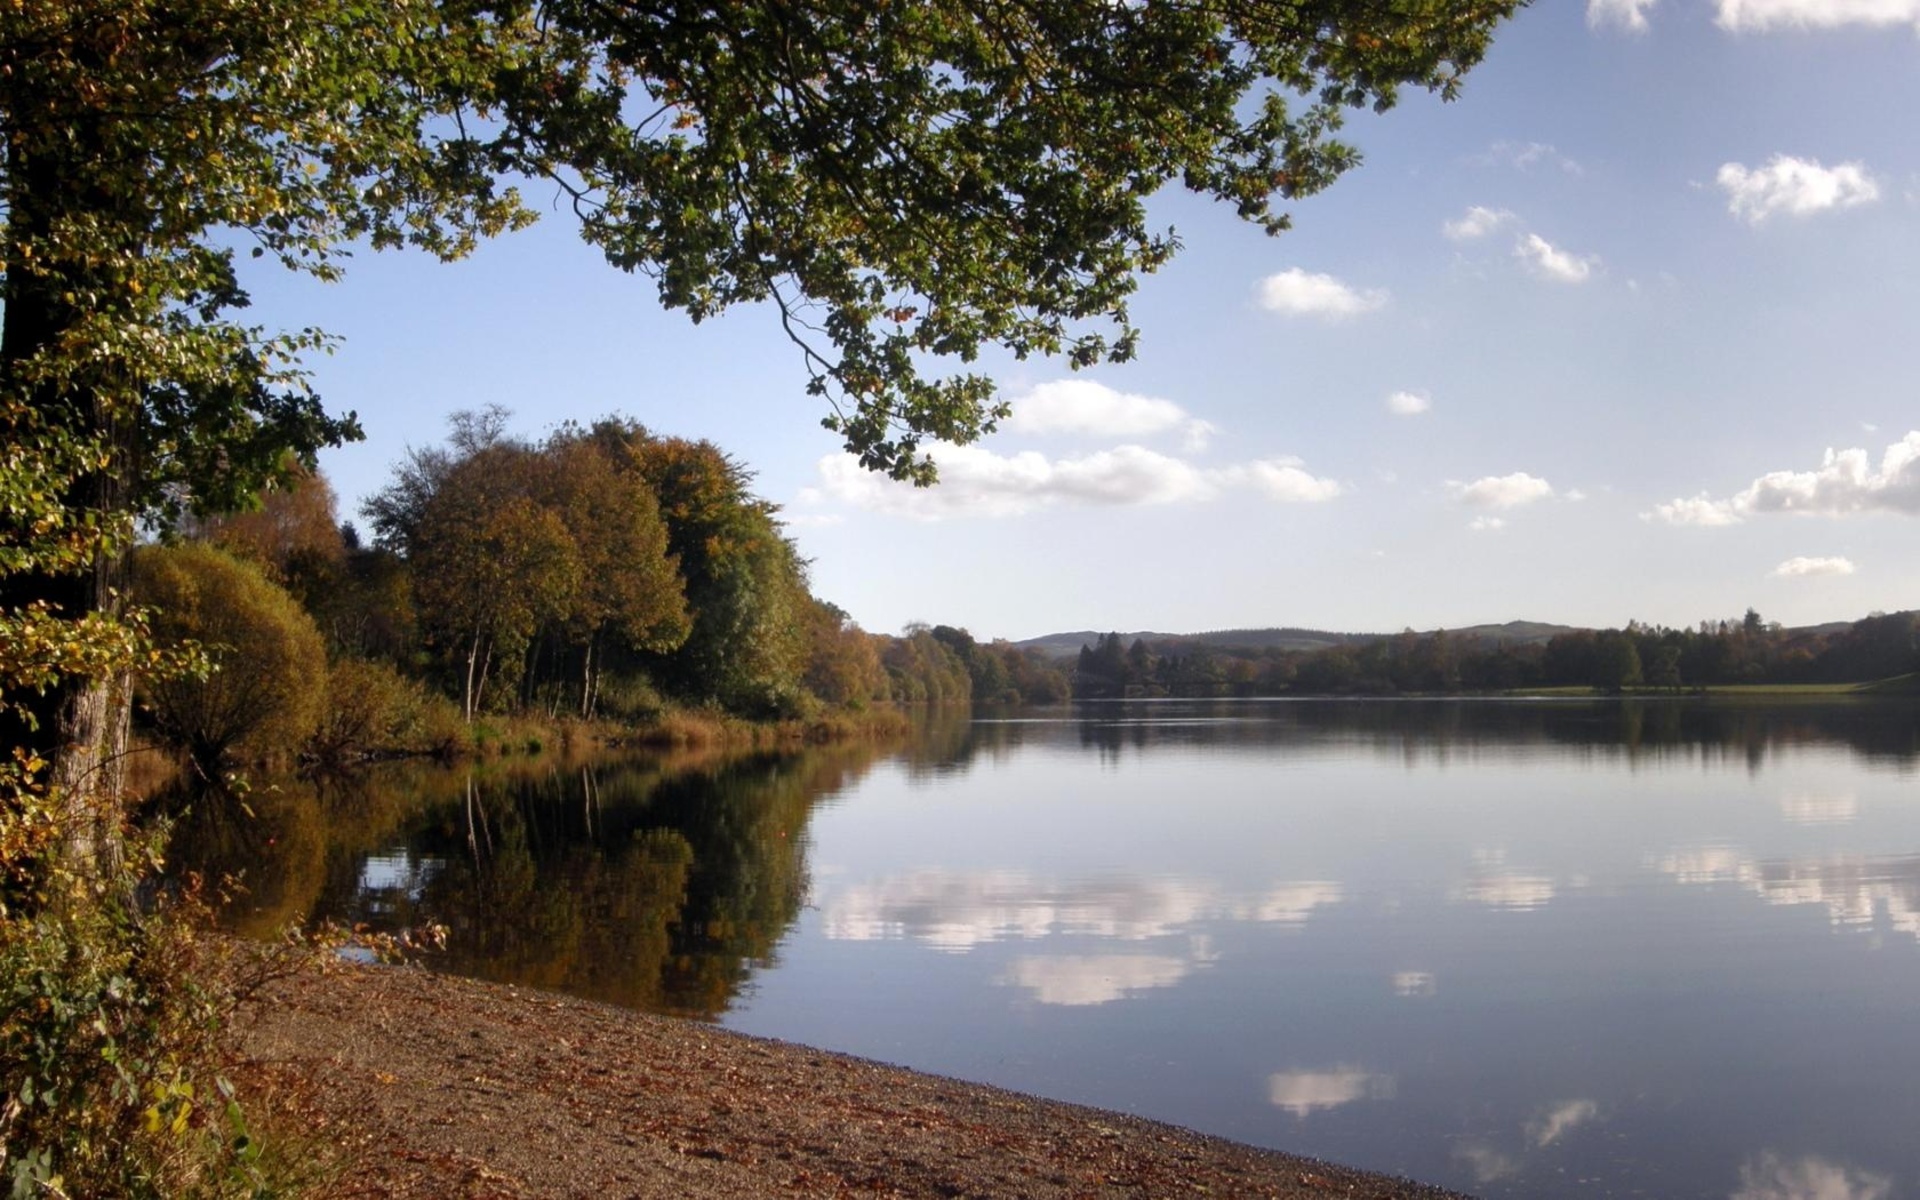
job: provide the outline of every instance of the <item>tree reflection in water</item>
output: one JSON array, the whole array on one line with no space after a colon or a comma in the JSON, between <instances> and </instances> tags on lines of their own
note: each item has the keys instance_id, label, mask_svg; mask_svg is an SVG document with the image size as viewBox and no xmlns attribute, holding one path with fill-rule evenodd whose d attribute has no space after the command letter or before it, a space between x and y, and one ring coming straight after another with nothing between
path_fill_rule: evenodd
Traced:
<instances>
[{"instance_id":1,"label":"tree reflection in water","mask_svg":"<svg viewBox=\"0 0 1920 1200\"><path fill-rule=\"evenodd\" d=\"M236 933L265 938L290 923L329 920L391 933L434 921L448 927L447 948L423 959L427 966L459 974L559 991L653 1011L712 1019L724 1012L754 967L768 964L808 893L807 824L815 803L851 784L871 766L880 748L861 745L726 757L617 757L532 766L379 770L348 780L275 782L244 797L208 792L172 795L165 802L181 811L170 855L176 870L237 878L245 890L228 915Z\"/></svg>"}]
</instances>

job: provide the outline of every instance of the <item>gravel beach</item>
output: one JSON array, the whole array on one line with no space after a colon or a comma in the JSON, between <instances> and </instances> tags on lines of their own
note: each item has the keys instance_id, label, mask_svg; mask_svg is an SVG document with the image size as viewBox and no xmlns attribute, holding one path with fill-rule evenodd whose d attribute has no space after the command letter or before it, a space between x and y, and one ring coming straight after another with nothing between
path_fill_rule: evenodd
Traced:
<instances>
[{"instance_id":1,"label":"gravel beach","mask_svg":"<svg viewBox=\"0 0 1920 1200\"><path fill-rule=\"evenodd\" d=\"M288 1133L309 1143L325 1172L322 1194L341 1197L672 1198L768 1196L1039 1197L1161 1196L1443 1198L1459 1193L1259 1149L1120 1114L1039 1099L793 1045L549 994L405 969L341 965L276 981L235 1021L239 1074Z\"/></svg>"}]
</instances>

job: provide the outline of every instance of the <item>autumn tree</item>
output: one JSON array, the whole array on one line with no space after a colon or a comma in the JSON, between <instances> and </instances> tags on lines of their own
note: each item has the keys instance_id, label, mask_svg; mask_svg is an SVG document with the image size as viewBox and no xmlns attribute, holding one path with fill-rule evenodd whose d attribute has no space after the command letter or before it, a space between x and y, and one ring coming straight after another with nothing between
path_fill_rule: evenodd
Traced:
<instances>
[{"instance_id":1,"label":"autumn tree","mask_svg":"<svg viewBox=\"0 0 1920 1200\"><path fill-rule=\"evenodd\" d=\"M637 428L604 421L595 431L652 489L667 529L669 549L678 562L692 623L684 641L669 651L640 656L649 674L675 694L687 699L716 702L736 712L761 716L790 714L800 699L807 655L807 606L810 601L803 565L777 518L777 507L751 492L752 472L709 442L651 436Z\"/></svg>"},{"instance_id":2,"label":"autumn tree","mask_svg":"<svg viewBox=\"0 0 1920 1200\"><path fill-rule=\"evenodd\" d=\"M581 430L567 429L555 435L532 459L532 497L558 516L573 541L579 580L570 602L553 622L558 641L578 660L579 716L593 716L609 648L644 654L670 652L687 640L691 627L679 565L669 550L669 531L652 488L639 471L622 466L605 446Z\"/></svg>"},{"instance_id":3,"label":"autumn tree","mask_svg":"<svg viewBox=\"0 0 1920 1200\"><path fill-rule=\"evenodd\" d=\"M965 665L947 644L936 638L926 625L913 625L903 630L902 635L891 639L882 651L882 661L888 673L892 699L903 703L939 705L968 703L971 699L971 680Z\"/></svg>"},{"instance_id":4,"label":"autumn tree","mask_svg":"<svg viewBox=\"0 0 1920 1200\"><path fill-rule=\"evenodd\" d=\"M532 455L526 447L502 444L489 447L459 462L443 477L415 532L410 556L422 624L452 665L465 716L471 721L484 703L487 686L502 670L517 680L523 657L542 623L562 618L570 609L581 582L578 549L559 515L530 498L526 479Z\"/></svg>"},{"instance_id":5,"label":"autumn tree","mask_svg":"<svg viewBox=\"0 0 1920 1200\"><path fill-rule=\"evenodd\" d=\"M342 564L347 550L340 526L334 489L322 473L294 461L281 477L270 480L248 506L236 511L189 515L182 532L209 542L234 555L255 562L271 577L299 596L302 581L324 582Z\"/></svg>"},{"instance_id":6,"label":"autumn tree","mask_svg":"<svg viewBox=\"0 0 1920 1200\"><path fill-rule=\"evenodd\" d=\"M858 708L888 697L888 683L874 638L853 622L845 611L832 604L813 597L805 607L808 642L807 664L804 682L808 691L829 705Z\"/></svg>"}]
</instances>

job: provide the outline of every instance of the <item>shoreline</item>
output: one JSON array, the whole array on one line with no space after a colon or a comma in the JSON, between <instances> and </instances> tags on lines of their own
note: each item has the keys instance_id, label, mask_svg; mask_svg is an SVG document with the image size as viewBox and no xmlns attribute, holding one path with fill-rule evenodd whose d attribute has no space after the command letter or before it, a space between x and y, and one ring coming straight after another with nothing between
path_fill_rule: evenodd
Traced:
<instances>
[{"instance_id":1,"label":"shoreline","mask_svg":"<svg viewBox=\"0 0 1920 1200\"><path fill-rule=\"evenodd\" d=\"M416 969L337 964L274 981L235 1017L230 1040L245 1093L276 1129L326 1177L317 1194L342 1197L627 1198L884 1195L916 1197L1003 1196L1041 1197L1202 1195L1391 1200L1461 1200L1457 1192L1228 1141L1142 1118L1038 1098L792 1044L514 986L482 983Z\"/></svg>"}]
</instances>

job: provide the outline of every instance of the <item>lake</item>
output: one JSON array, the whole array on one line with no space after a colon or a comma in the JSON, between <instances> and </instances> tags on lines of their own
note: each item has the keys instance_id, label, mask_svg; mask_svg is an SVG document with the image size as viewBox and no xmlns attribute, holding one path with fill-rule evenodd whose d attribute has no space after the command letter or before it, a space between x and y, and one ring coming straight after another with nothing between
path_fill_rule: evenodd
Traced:
<instances>
[{"instance_id":1,"label":"lake","mask_svg":"<svg viewBox=\"0 0 1920 1200\"><path fill-rule=\"evenodd\" d=\"M181 857L202 867L249 871L244 929L319 915L392 929L435 920L450 930L438 968L576 993L1192 1127L1497 1197L1614 1196L1883 1200L1920 1193L1920 706L1897 702L1752 703L1555 701L1144 701L934 722L897 752L859 746L718 760L637 758L382 774L360 784L260 789L252 821L202 806L183 823Z\"/></svg>"}]
</instances>

